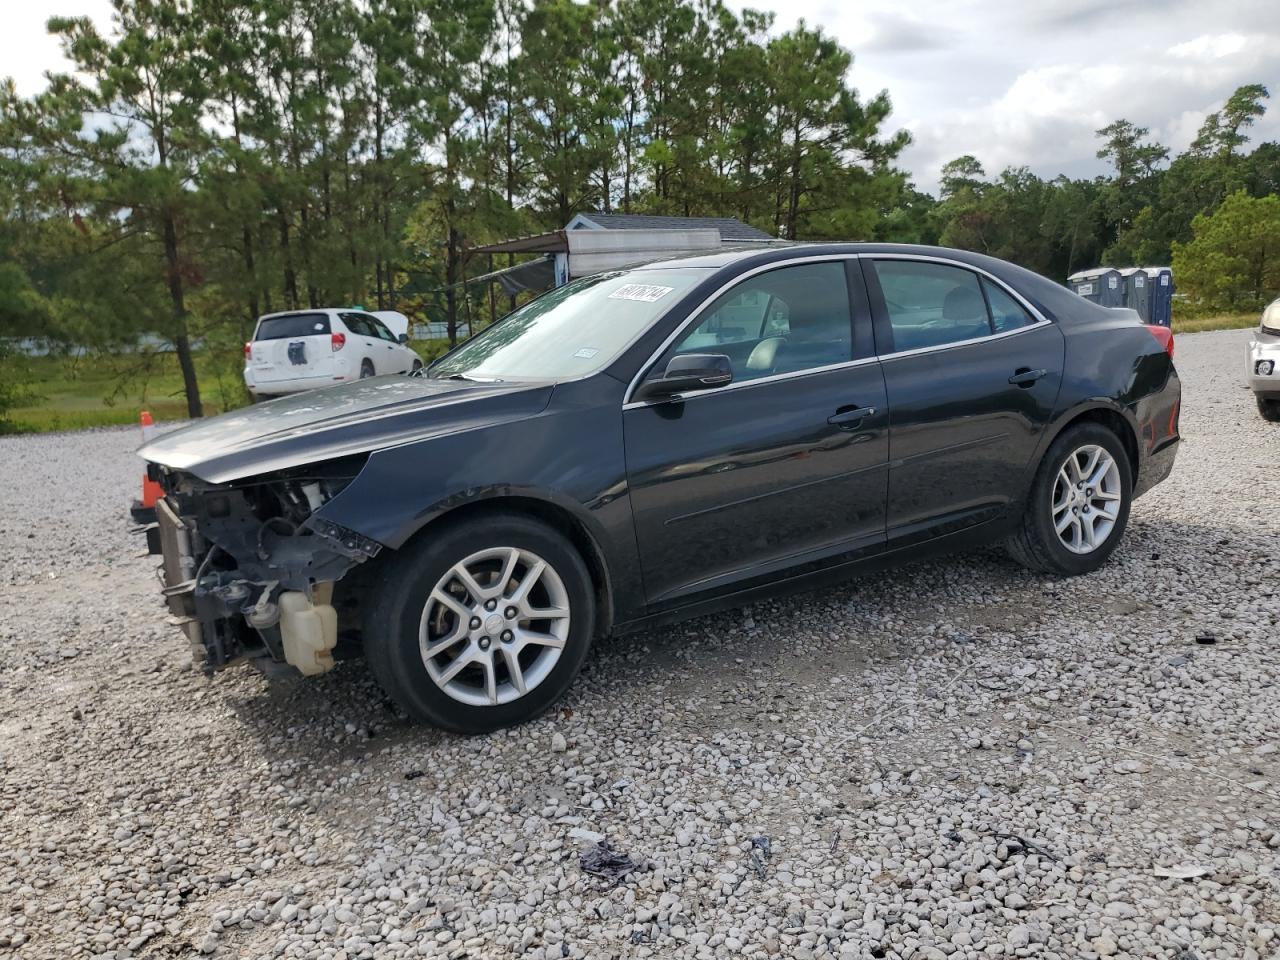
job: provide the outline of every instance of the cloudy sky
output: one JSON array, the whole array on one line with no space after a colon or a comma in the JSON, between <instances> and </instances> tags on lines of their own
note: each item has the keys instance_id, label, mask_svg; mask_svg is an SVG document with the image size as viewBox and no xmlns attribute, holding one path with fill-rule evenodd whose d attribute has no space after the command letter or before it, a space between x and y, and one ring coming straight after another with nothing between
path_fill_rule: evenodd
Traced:
<instances>
[{"instance_id":1,"label":"cloudy sky","mask_svg":"<svg viewBox=\"0 0 1280 960\"><path fill-rule=\"evenodd\" d=\"M1150 128L1153 137L1177 150L1189 144L1206 113L1214 111L1239 84L1263 82L1275 95L1267 116L1254 128L1254 140L1280 139L1280 15L1275 0L991 0L918 0L910 5L897 0L727 0L731 5L773 9L782 28L801 17L835 35L856 54L851 81L864 94L888 88L895 108L891 123L910 130L915 140L902 159L922 188L934 190L941 163L964 153L974 154L992 174L1009 165L1025 164L1041 175L1087 176L1101 171L1093 131L1121 116ZM69 15L89 14L106 24L109 0L55 0L10 4L0 39L0 74L13 75L21 93L38 91L44 71L63 66L57 46L45 35L44 22L51 11Z\"/></svg>"}]
</instances>

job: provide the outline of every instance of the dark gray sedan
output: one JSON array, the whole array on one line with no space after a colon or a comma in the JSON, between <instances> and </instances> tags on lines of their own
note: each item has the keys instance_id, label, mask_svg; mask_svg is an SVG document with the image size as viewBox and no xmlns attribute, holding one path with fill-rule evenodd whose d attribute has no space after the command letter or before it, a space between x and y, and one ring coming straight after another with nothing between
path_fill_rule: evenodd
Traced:
<instances>
[{"instance_id":1,"label":"dark gray sedan","mask_svg":"<svg viewBox=\"0 0 1280 960\"><path fill-rule=\"evenodd\" d=\"M1177 450L1180 390L1168 331L1075 297L1064 288L1009 263L953 250L895 245L776 245L676 259L577 280L523 306L414 377L375 378L262 404L169 433L139 451L164 492L148 537L163 560L166 601L208 671L249 659L319 674L344 655L362 653L388 694L414 716L457 731L486 731L533 717L559 698L580 668L592 639L956 548L1000 540L1020 563L1053 575L1095 571L1119 545L1133 500L1169 474Z\"/></svg>"}]
</instances>

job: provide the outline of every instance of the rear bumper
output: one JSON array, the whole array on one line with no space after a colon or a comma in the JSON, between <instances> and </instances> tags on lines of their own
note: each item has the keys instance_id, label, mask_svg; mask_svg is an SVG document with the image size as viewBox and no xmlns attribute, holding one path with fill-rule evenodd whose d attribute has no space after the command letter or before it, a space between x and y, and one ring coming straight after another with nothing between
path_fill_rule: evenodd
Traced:
<instances>
[{"instance_id":1,"label":"rear bumper","mask_svg":"<svg viewBox=\"0 0 1280 960\"><path fill-rule=\"evenodd\" d=\"M1170 365L1167 377L1161 389L1150 394L1139 403L1136 413L1138 419L1139 463L1134 488L1134 498L1140 496L1167 478L1172 470L1180 443L1181 384L1175 368Z\"/></svg>"},{"instance_id":2,"label":"rear bumper","mask_svg":"<svg viewBox=\"0 0 1280 960\"><path fill-rule=\"evenodd\" d=\"M347 361L335 359L329 371L319 375L295 378L263 379L263 372L249 365L245 366L243 374L246 387L252 395L262 397L279 396L302 392L346 381L349 377Z\"/></svg>"}]
</instances>

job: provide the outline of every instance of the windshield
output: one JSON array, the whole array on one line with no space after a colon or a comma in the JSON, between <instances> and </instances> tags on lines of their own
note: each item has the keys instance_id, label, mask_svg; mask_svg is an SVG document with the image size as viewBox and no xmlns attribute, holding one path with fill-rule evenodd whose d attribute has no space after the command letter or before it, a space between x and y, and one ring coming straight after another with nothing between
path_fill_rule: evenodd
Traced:
<instances>
[{"instance_id":1,"label":"windshield","mask_svg":"<svg viewBox=\"0 0 1280 960\"><path fill-rule=\"evenodd\" d=\"M571 379L591 374L607 365L658 317L708 274L706 270L673 269L611 272L584 278L553 290L517 310L440 359L430 368L430 377L463 377L476 380Z\"/></svg>"}]
</instances>

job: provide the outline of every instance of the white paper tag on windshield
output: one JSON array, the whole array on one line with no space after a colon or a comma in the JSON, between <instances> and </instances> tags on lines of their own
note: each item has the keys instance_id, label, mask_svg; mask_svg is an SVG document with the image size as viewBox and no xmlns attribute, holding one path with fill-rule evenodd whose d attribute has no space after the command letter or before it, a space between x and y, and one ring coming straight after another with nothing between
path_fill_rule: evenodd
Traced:
<instances>
[{"instance_id":1,"label":"white paper tag on windshield","mask_svg":"<svg viewBox=\"0 0 1280 960\"><path fill-rule=\"evenodd\" d=\"M623 285L609 295L609 299L616 299L646 302L655 302L668 293L674 288L664 286L632 283Z\"/></svg>"},{"instance_id":2,"label":"white paper tag on windshield","mask_svg":"<svg viewBox=\"0 0 1280 960\"><path fill-rule=\"evenodd\" d=\"M599 353L599 349L583 347L576 351L572 356L576 358L589 359L593 358Z\"/></svg>"}]
</instances>

